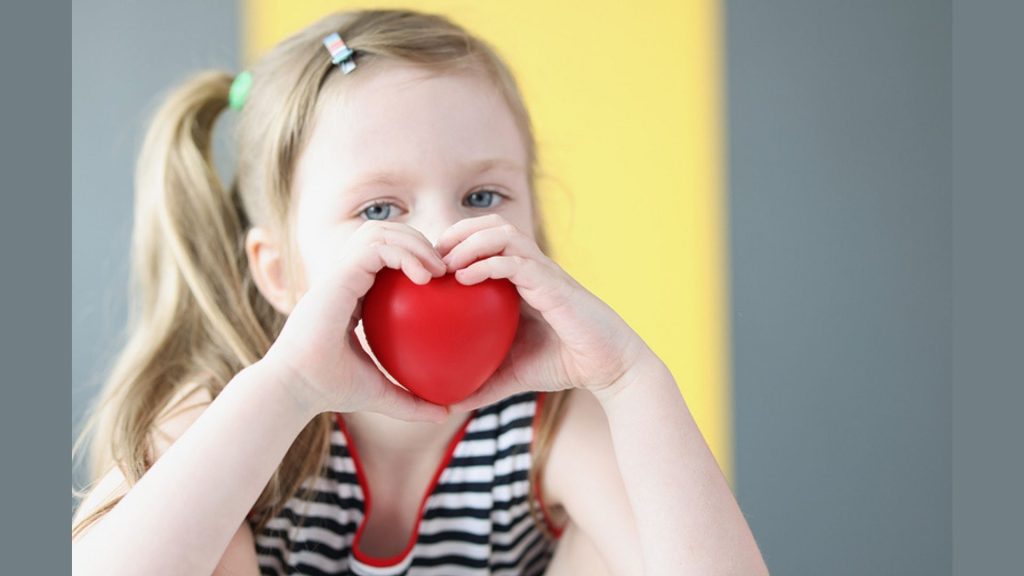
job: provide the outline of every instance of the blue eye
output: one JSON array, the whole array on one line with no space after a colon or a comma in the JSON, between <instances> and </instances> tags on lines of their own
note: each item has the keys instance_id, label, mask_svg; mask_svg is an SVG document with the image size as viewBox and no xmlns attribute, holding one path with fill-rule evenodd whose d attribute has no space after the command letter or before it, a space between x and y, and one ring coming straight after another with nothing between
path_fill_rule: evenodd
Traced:
<instances>
[{"instance_id":1,"label":"blue eye","mask_svg":"<svg viewBox=\"0 0 1024 576\"><path fill-rule=\"evenodd\" d=\"M372 205L363 210L360 214L370 220L386 220L391 214L391 210L394 204L389 202L380 202Z\"/></svg>"},{"instance_id":2,"label":"blue eye","mask_svg":"<svg viewBox=\"0 0 1024 576\"><path fill-rule=\"evenodd\" d=\"M502 195L494 191L488 190L480 190L472 193L466 197L469 206L479 208L488 208L501 203Z\"/></svg>"},{"instance_id":3,"label":"blue eye","mask_svg":"<svg viewBox=\"0 0 1024 576\"><path fill-rule=\"evenodd\" d=\"M464 204L471 207L484 209L493 207L500 204L505 198L503 194L490 190L478 190L465 197ZM387 220L393 215L392 213L398 206L392 202L378 202L367 207L359 214L367 220Z\"/></svg>"}]
</instances>

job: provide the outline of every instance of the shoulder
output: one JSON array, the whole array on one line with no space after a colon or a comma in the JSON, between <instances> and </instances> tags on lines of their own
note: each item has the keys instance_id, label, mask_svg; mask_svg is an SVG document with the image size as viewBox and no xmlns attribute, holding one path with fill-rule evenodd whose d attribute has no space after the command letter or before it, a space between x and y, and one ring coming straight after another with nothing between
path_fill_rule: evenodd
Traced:
<instances>
[{"instance_id":1,"label":"shoulder","mask_svg":"<svg viewBox=\"0 0 1024 576\"><path fill-rule=\"evenodd\" d=\"M543 488L553 506L564 506L574 493L573 487L578 485L578 479L591 473L618 474L609 426L602 407L592 393L578 389L567 392L559 422L550 445L550 452L543 480Z\"/></svg>"},{"instance_id":2,"label":"shoulder","mask_svg":"<svg viewBox=\"0 0 1024 576\"><path fill-rule=\"evenodd\" d=\"M212 395L206 387L193 383L189 383L180 388L157 415L149 435L149 445L153 462L165 453L174 442L185 432L213 401Z\"/></svg>"},{"instance_id":3,"label":"shoulder","mask_svg":"<svg viewBox=\"0 0 1024 576\"><path fill-rule=\"evenodd\" d=\"M191 383L181 387L172 397L156 417L150 434L149 445L154 462L162 456L181 435L185 433L210 405L214 399L208 388L195 383ZM212 576L244 573L253 575L259 570L255 547L254 533L247 521L243 521L227 546Z\"/></svg>"},{"instance_id":4,"label":"shoulder","mask_svg":"<svg viewBox=\"0 0 1024 576\"><path fill-rule=\"evenodd\" d=\"M156 461L199 416L213 400L206 388L192 383L181 387L162 410L158 414L148 435L147 444L150 465ZM116 465L104 472L87 489L74 514L73 525L86 518L95 512L108 509L116 504L130 489L124 472Z\"/></svg>"},{"instance_id":5,"label":"shoulder","mask_svg":"<svg viewBox=\"0 0 1024 576\"><path fill-rule=\"evenodd\" d=\"M598 551L610 574L631 574L636 568L634 560L640 543L622 475L615 452L611 430L603 408L592 392L577 389L567 393L562 419L552 440L549 458L542 480L543 489L546 493L551 507L558 507L568 515L568 527L574 530Z\"/></svg>"},{"instance_id":6,"label":"shoulder","mask_svg":"<svg viewBox=\"0 0 1024 576\"><path fill-rule=\"evenodd\" d=\"M150 432L149 445L152 463L160 458L170 447L195 421L213 401L213 397L206 387L191 383L181 387L159 413ZM225 549L224 553L212 576L244 573L253 575L259 570L255 548L254 535L248 523L243 521ZM115 466L94 484L76 511L73 524L97 510L114 505L129 489L123 472ZM84 529L78 536L85 533Z\"/></svg>"}]
</instances>

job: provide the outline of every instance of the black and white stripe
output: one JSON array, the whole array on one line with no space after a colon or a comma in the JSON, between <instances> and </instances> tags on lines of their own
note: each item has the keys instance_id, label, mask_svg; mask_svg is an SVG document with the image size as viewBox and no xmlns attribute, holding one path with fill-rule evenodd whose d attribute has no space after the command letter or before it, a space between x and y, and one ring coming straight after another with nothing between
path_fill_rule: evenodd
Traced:
<instances>
[{"instance_id":1,"label":"black and white stripe","mask_svg":"<svg viewBox=\"0 0 1024 576\"><path fill-rule=\"evenodd\" d=\"M315 490L307 501L293 497L255 538L261 575L302 574L314 575L353 574L364 576L511 576L543 574L555 545L538 530L529 512L529 470L532 463L530 449L537 406L537 393L525 393L478 410L469 421L436 485L427 499L415 544L410 552L397 564L379 568L360 561L353 551L355 534L366 513L364 495L346 439L336 420L331 435L331 453L325 473L304 485Z\"/></svg>"}]
</instances>

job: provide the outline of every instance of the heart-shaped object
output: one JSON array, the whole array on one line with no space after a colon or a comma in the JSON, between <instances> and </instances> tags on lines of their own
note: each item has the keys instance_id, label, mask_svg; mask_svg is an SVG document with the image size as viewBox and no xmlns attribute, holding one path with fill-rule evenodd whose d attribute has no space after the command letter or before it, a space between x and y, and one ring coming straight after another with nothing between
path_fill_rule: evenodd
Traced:
<instances>
[{"instance_id":1,"label":"heart-shaped object","mask_svg":"<svg viewBox=\"0 0 1024 576\"><path fill-rule=\"evenodd\" d=\"M449 405L465 399L478 389L499 367L510 349L518 327L520 298L514 285L506 279L489 279L471 286L461 285L452 274L430 280L426 285L416 285L400 270L385 268L377 273L374 284L363 298L362 319L366 341L380 364L392 377L418 397L440 405Z\"/></svg>"}]
</instances>

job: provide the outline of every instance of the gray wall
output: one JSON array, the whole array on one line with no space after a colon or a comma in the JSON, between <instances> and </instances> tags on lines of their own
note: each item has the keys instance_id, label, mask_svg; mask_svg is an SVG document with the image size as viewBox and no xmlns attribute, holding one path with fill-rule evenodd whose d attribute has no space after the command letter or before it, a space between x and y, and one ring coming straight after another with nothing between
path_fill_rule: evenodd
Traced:
<instances>
[{"instance_id":1,"label":"gray wall","mask_svg":"<svg viewBox=\"0 0 1024 576\"><path fill-rule=\"evenodd\" d=\"M132 214L132 181L135 157L142 138L145 120L161 94L192 72L209 66L235 72L240 63L237 7L234 1L207 2L195 0L173 2L94 0L72 3L73 51L72 88L72 431L77 434L84 409L102 383L102 378L121 342L127 314L128 252Z\"/></svg>"},{"instance_id":2,"label":"gray wall","mask_svg":"<svg viewBox=\"0 0 1024 576\"><path fill-rule=\"evenodd\" d=\"M738 498L774 575L949 574L951 565L951 387L950 364L951 328L951 19L949 3L926 0L870 1L726 0L727 20L731 274Z\"/></svg>"},{"instance_id":3,"label":"gray wall","mask_svg":"<svg viewBox=\"0 0 1024 576\"><path fill-rule=\"evenodd\" d=\"M1024 112L1024 66L1020 63L1024 48L1024 2L1000 0L959 0L954 2L953 111L954 122L953 203L954 227L953 261L954 335L953 349L954 407L953 467L954 571L960 575L1021 573L1021 545L1024 541L1024 500L1021 496L1024 474L1021 441L1024 436L1024 308L1021 297L1024 293L1024 171Z\"/></svg>"}]
</instances>

